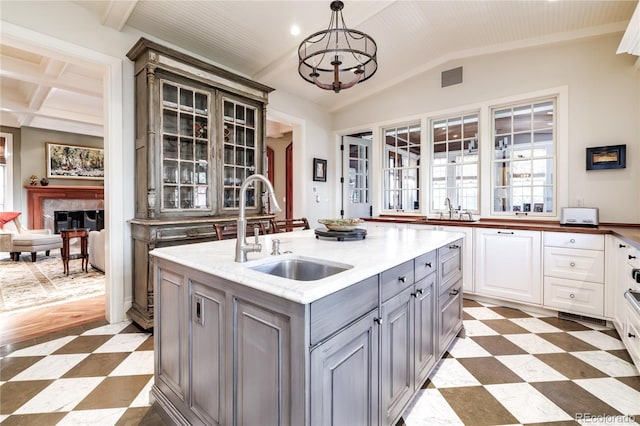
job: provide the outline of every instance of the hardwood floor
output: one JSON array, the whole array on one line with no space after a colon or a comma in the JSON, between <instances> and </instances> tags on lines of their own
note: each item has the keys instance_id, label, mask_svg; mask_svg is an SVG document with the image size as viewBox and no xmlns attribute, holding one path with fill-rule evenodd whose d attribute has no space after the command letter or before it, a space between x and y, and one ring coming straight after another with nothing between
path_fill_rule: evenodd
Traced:
<instances>
[{"instance_id":1,"label":"hardwood floor","mask_svg":"<svg viewBox=\"0 0 640 426\"><path fill-rule=\"evenodd\" d=\"M82 300L45 308L37 309L26 312L3 316L0 325L0 346L4 351L6 346L10 346L15 350L17 342L21 346L29 346L56 337L66 330L90 324L94 327L101 322L106 324L105 315L105 295Z\"/></svg>"}]
</instances>

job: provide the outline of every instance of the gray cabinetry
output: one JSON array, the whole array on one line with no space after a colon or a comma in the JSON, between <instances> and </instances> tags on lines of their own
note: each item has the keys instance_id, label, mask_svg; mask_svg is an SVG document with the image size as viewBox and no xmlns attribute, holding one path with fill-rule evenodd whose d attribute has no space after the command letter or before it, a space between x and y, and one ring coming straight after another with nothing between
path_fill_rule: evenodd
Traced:
<instances>
[{"instance_id":1,"label":"gray cabinetry","mask_svg":"<svg viewBox=\"0 0 640 426\"><path fill-rule=\"evenodd\" d=\"M418 388L425 382L432 368L436 362L436 295L435 295L437 275L434 273L415 283L414 302L414 332L415 344L414 349L415 387Z\"/></svg>"},{"instance_id":2,"label":"gray cabinetry","mask_svg":"<svg viewBox=\"0 0 640 426\"><path fill-rule=\"evenodd\" d=\"M310 424L319 426L332 425L378 425L378 337L379 329L375 321L378 313L376 309L350 325L313 349L310 355Z\"/></svg>"},{"instance_id":3,"label":"gray cabinetry","mask_svg":"<svg viewBox=\"0 0 640 426\"><path fill-rule=\"evenodd\" d=\"M439 276L438 285L438 307L439 311L438 328L439 354L442 355L461 328L462 326L462 258L461 254L462 242L463 241L459 240L454 243L438 249L438 272Z\"/></svg>"},{"instance_id":4,"label":"gray cabinetry","mask_svg":"<svg viewBox=\"0 0 640 426\"><path fill-rule=\"evenodd\" d=\"M207 227L203 219L238 215L239 188L249 174L264 172L265 156L264 134L268 94L273 89L145 39L140 39L126 55L134 62L136 92L135 125L135 217L132 221L134 242L133 299L132 308L128 313L137 324L146 329L153 326L153 289L150 279L148 252L157 247L206 241L216 238L212 226ZM246 211L252 216L263 212L259 187L248 190Z\"/></svg>"}]
</instances>

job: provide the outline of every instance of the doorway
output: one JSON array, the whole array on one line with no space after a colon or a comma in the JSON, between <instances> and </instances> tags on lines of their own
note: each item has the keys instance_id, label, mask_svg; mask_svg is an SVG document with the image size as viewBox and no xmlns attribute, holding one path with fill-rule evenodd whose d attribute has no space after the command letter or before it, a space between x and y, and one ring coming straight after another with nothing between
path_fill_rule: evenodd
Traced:
<instances>
[{"instance_id":1,"label":"doorway","mask_svg":"<svg viewBox=\"0 0 640 426\"><path fill-rule=\"evenodd\" d=\"M372 215L371 206L371 162L372 140L372 132L366 132L351 135L343 136L342 141L342 174L341 178L342 186L342 204L341 213L343 217L350 218L369 217Z\"/></svg>"}]
</instances>

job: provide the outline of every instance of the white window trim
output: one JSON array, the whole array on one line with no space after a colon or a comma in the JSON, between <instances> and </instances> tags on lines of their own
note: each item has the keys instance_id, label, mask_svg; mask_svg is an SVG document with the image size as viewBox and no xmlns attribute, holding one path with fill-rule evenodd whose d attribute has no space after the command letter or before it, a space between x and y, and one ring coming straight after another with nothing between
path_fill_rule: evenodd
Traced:
<instances>
[{"instance_id":1,"label":"white window trim","mask_svg":"<svg viewBox=\"0 0 640 426\"><path fill-rule=\"evenodd\" d=\"M4 137L6 142L5 148L6 166L5 189L4 187L5 194L4 211L14 211L13 202L13 134L9 133L0 133L0 136Z\"/></svg>"}]
</instances>

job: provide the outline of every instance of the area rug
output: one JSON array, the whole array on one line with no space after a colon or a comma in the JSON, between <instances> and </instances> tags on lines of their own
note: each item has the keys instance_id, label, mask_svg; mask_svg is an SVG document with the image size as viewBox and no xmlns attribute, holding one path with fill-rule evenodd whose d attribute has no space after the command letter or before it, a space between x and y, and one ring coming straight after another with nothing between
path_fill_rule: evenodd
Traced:
<instances>
[{"instance_id":1,"label":"area rug","mask_svg":"<svg viewBox=\"0 0 640 426\"><path fill-rule=\"evenodd\" d=\"M63 264L59 253L52 253L51 257L38 254L37 262L31 262L31 254L23 254L18 262L14 262L7 258L0 259L0 313L11 313L98 296L105 293L105 283L104 274L89 267L87 272L81 271L81 259L69 260L69 275L63 274Z\"/></svg>"}]
</instances>

